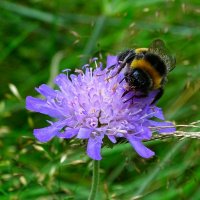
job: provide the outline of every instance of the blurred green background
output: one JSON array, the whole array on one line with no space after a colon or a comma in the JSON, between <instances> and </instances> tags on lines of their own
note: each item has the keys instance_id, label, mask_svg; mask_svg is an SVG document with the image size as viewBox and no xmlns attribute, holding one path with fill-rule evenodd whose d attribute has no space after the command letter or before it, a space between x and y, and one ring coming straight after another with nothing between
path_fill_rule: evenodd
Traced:
<instances>
[{"instance_id":1,"label":"blurred green background","mask_svg":"<svg viewBox=\"0 0 200 200\"><path fill-rule=\"evenodd\" d=\"M55 139L45 144L38 144L32 134L33 128L46 126L45 121L47 117L37 113L32 113L25 110L25 99L27 95L37 96L34 88L43 83L47 83L53 86L53 78L65 68L77 68L88 62L89 57L100 56L104 62L108 54L116 54L127 48L140 47L146 47L155 38L162 38L177 58L177 67L169 76L169 81L166 86L165 93L158 105L163 108L167 120L174 121L178 124L188 124L200 119L200 97L199 93L200 83L200 0L165 0L122 1L116 0L89 1L79 0L30 0L10 1L0 0L0 7L0 199L23 200L29 199L48 200L57 200L72 199L83 200L87 199L91 184L92 166L91 160L86 156L84 147L78 146L71 141ZM99 193L97 200L156 199L186 199L196 200L200 199L200 142L196 139L188 139L180 140L175 137L164 141L156 140L145 143L157 153L154 158L147 160L140 158L134 151L129 144L120 144L111 149L104 149L102 155ZM200 131L197 129L181 129L185 131Z\"/></svg>"}]
</instances>

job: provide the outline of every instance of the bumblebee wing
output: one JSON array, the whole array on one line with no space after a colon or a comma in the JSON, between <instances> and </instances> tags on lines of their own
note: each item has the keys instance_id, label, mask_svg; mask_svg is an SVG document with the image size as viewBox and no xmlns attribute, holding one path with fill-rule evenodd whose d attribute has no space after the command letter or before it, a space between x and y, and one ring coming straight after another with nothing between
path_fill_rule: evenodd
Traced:
<instances>
[{"instance_id":1,"label":"bumblebee wing","mask_svg":"<svg viewBox=\"0 0 200 200\"><path fill-rule=\"evenodd\" d=\"M163 40L159 39L157 39L153 41L149 47L149 52L154 54L160 57L164 62L167 68L167 72L169 72L175 68L176 61L175 57L170 54L168 49L167 49L165 44Z\"/></svg>"},{"instance_id":2,"label":"bumblebee wing","mask_svg":"<svg viewBox=\"0 0 200 200\"><path fill-rule=\"evenodd\" d=\"M169 70L170 71L172 71L176 66L176 60L175 56L171 55L171 66Z\"/></svg>"}]
</instances>

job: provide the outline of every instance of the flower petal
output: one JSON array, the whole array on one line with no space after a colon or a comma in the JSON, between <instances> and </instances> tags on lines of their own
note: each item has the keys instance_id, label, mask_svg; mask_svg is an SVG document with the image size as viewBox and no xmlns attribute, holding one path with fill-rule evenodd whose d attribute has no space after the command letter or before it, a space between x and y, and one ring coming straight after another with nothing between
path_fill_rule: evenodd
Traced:
<instances>
[{"instance_id":1,"label":"flower petal","mask_svg":"<svg viewBox=\"0 0 200 200\"><path fill-rule=\"evenodd\" d=\"M159 119L164 120L165 119L161 108L155 107L154 106L154 110L155 112L154 117L155 117Z\"/></svg>"},{"instance_id":2,"label":"flower petal","mask_svg":"<svg viewBox=\"0 0 200 200\"><path fill-rule=\"evenodd\" d=\"M112 143L116 143L117 142L115 136L111 135L107 135L107 136Z\"/></svg>"},{"instance_id":3,"label":"flower petal","mask_svg":"<svg viewBox=\"0 0 200 200\"><path fill-rule=\"evenodd\" d=\"M81 139L85 139L89 138L92 131L91 129L87 128L80 128L78 133L77 138Z\"/></svg>"},{"instance_id":4,"label":"flower petal","mask_svg":"<svg viewBox=\"0 0 200 200\"><path fill-rule=\"evenodd\" d=\"M66 124L66 120L62 120L64 121L58 121L51 124L51 126L39 129L34 129L34 136L41 142L46 142L50 140L58 134L59 134L59 132Z\"/></svg>"},{"instance_id":5,"label":"flower petal","mask_svg":"<svg viewBox=\"0 0 200 200\"><path fill-rule=\"evenodd\" d=\"M39 88L36 88L36 91L46 97L48 97L55 98L57 93L56 92L56 91L51 88L47 85L45 84L41 84L43 85L39 86Z\"/></svg>"},{"instance_id":6,"label":"flower petal","mask_svg":"<svg viewBox=\"0 0 200 200\"><path fill-rule=\"evenodd\" d=\"M59 111L52 106L47 104L46 100L44 100L36 98L29 96L26 99L26 109L37 112L48 115L52 117L58 118L62 118L63 116Z\"/></svg>"},{"instance_id":7,"label":"flower petal","mask_svg":"<svg viewBox=\"0 0 200 200\"><path fill-rule=\"evenodd\" d=\"M68 90L68 84L71 83L68 78L68 76L62 73L58 75L57 76L54 80L54 83L58 85L61 91L63 91L64 92L67 88Z\"/></svg>"},{"instance_id":8,"label":"flower petal","mask_svg":"<svg viewBox=\"0 0 200 200\"><path fill-rule=\"evenodd\" d=\"M48 126L50 127L47 127L39 129L34 129L34 133L33 131L35 137L36 137L38 141L43 142L47 142L53 138L53 137L57 135L55 134L58 134L59 130L58 128L52 128L52 126Z\"/></svg>"},{"instance_id":9,"label":"flower petal","mask_svg":"<svg viewBox=\"0 0 200 200\"><path fill-rule=\"evenodd\" d=\"M79 129L67 128L64 132L60 133L57 134L57 137L62 138L70 139L71 138L75 136L79 131Z\"/></svg>"},{"instance_id":10,"label":"flower petal","mask_svg":"<svg viewBox=\"0 0 200 200\"><path fill-rule=\"evenodd\" d=\"M162 134L162 133L166 133L170 134L169 133L173 134L176 130L175 125L173 123L169 122L158 122L150 120L149 119L150 124L154 126L155 126L155 128L158 132Z\"/></svg>"},{"instance_id":11,"label":"flower petal","mask_svg":"<svg viewBox=\"0 0 200 200\"><path fill-rule=\"evenodd\" d=\"M87 150L87 152L88 156L95 160L101 160L102 158L100 153L101 149L102 142L103 136L97 136L95 137L90 137L88 141Z\"/></svg>"},{"instance_id":12,"label":"flower petal","mask_svg":"<svg viewBox=\"0 0 200 200\"><path fill-rule=\"evenodd\" d=\"M132 136L127 136L127 140L128 140L135 150L141 157L145 158L149 158L155 155L156 154L145 146L143 144L141 141L137 140Z\"/></svg>"},{"instance_id":13,"label":"flower petal","mask_svg":"<svg viewBox=\"0 0 200 200\"><path fill-rule=\"evenodd\" d=\"M152 131L147 127L143 126L142 129L142 133L140 134L139 135L141 139L145 140L149 140L152 136Z\"/></svg>"}]
</instances>

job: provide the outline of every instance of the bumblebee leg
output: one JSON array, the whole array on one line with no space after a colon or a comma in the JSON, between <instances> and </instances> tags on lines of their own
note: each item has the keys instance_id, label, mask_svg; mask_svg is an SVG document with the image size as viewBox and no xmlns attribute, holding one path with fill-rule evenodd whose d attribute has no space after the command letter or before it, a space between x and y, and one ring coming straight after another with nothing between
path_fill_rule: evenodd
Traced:
<instances>
[{"instance_id":1,"label":"bumblebee leg","mask_svg":"<svg viewBox=\"0 0 200 200\"><path fill-rule=\"evenodd\" d=\"M163 88L160 88L154 99L151 104L152 105L153 104L161 98L164 92Z\"/></svg>"},{"instance_id":2,"label":"bumblebee leg","mask_svg":"<svg viewBox=\"0 0 200 200\"><path fill-rule=\"evenodd\" d=\"M139 98L144 98L148 96L145 92L144 94L138 95L134 95L134 97Z\"/></svg>"},{"instance_id":3,"label":"bumblebee leg","mask_svg":"<svg viewBox=\"0 0 200 200\"><path fill-rule=\"evenodd\" d=\"M123 102L124 103L129 102L127 101L132 100L132 104L133 102L133 98L136 96L133 95L132 97Z\"/></svg>"},{"instance_id":4,"label":"bumblebee leg","mask_svg":"<svg viewBox=\"0 0 200 200\"><path fill-rule=\"evenodd\" d=\"M123 102L124 103L125 103L132 99L132 103L133 103L133 99L136 98L144 98L148 96L148 92L146 90L144 93L137 95L135 94L130 98ZM131 91L125 91L122 96L123 97L124 96L129 92Z\"/></svg>"},{"instance_id":5,"label":"bumblebee leg","mask_svg":"<svg viewBox=\"0 0 200 200\"><path fill-rule=\"evenodd\" d=\"M135 54L135 51L133 50L126 50L126 51L119 54L117 59L118 61L118 63L122 63L125 62L125 63L129 60L133 58L134 58ZM110 65L112 66L108 67L108 69L107 73L111 70L115 68L117 65L118 64L113 64L115 65ZM120 70L121 72L121 69Z\"/></svg>"},{"instance_id":6,"label":"bumblebee leg","mask_svg":"<svg viewBox=\"0 0 200 200\"><path fill-rule=\"evenodd\" d=\"M114 77L118 74L120 73L120 72L126 65L128 63L135 57L135 51L133 50L129 50L127 53L127 54L123 61L122 61L120 59L120 56L119 58L119 62L120 60L121 61L121 62L120 65L120 66L116 73L110 77L109 77L105 80L108 80Z\"/></svg>"},{"instance_id":7,"label":"bumblebee leg","mask_svg":"<svg viewBox=\"0 0 200 200\"><path fill-rule=\"evenodd\" d=\"M134 50L131 50L127 56L125 58L123 62L128 63L130 63L134 58L136 54Z\"/></svg>"},{"instance_id":8,"label":"bumblebee leg","mask_svg":"<svg viewBox=\"0 0 200 200\"><path fill-rule=\"evenodd\" d=\"M108 70L109 71L115 68L117 64L115 64L111 65L111 66L107 68Z\"/></svg>"},{"instance_id":9,"label":"bumblebee leg","mask_svg":"<svg viewBox=\"0 0 200 200\"><path fill-rule=\"evenodd\" d=\"M127 101L132 100L132 104L133 103L133 99L136 98L142 98L147 97L147 95L145 92L144 94L138 95L134 95L130 98L123 102L124 103L129 102ZM128 93L130 91L127 92L125 91L122 96L122 97Z\"/></svg>"},{"instance_id":10,"label":"bumblebee leg","mask_svg":"<svg viewBox=\"0 0 200 200\"><path fill-rule=\"evenodd\" d=\"M130 92L130 90L126 90L122 95L121 97L123 97Z\"/></svg>"},{"instance_id":11,"label":"bumblebee leg","mask_svg":"<svg viewBox=\"0 0 200 200\"><path fill-rule=\"evenodd\" d=\"M120 66L120 67L115 74L107 78L106 80L108 80L114 77L119 74L121 70L125 67L126 63L122 62Z\"/></svg>"},{"instance_id":12,"label":"bumblebee leg","mask_svg":"<svg viewBox=\"0 0 200 200\"><path fill-rule=\"evenodd\" d=\"M122 78L122 80L118 83L121 84L122 82L125 78L126 77Z\"/></svg>"},{"instance_id":13,"label":"bumblebee leg","mask_svg":"<svg viewBox=\"0 0 200 200\"><path fill-rule=\"evenodd\" d=\"M106 73L100 74L95 75L97 76L101 76L107 74L113 69L115 68L117 64L113 64L115 65L111 65L110 68L109 66Z\"/></svg>"},{"instance_id":14,"label":"bumblebee leg","mask_svg":"<svg viewBox=\"0 0 200 200\"><path fill-rule=\"evenodd\" d=\"M132 50L130 53L130 50L127 50L127 51L123 53L123 55L120 54L118 57L118 65L120 63L122 65L124 63L122 62L126 63L126 59L125 61L126 57L130 58L130 54L131 56L133 54ZM112 64L109 68L108 66L108 69L106 73L107 75L108 71L109 73L111 69L112 71L117 65L117 63L113 65ZM120 67L117 72L117 74L121 71L124 66L121 66ZM125 57L124 61L120 59L122 58L121 57L124 56L125 56Z\"/></svg>"},{"instance_id":15,"label":"bumblebee leg","mask_svg":"<svg viewBox=\"0 0 200 200\"><path fill-rule=\"evenodd\" d=\"M134 49L131 49L127 50L123 52L118 55L118 61L124 62L123 61L127 62L131 60L129 59L133 59L134 58L136 54Z\"/></svg>"}]
</instances>

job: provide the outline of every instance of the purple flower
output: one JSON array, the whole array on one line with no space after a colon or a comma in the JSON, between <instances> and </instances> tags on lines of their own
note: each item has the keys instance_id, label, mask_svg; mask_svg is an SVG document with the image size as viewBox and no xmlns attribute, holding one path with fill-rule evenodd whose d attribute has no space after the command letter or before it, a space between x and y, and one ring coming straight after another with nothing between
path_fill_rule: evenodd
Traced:
<instances>
[{"instance_id":1,"label":"purple flower","mask_svg":"<svg viewBox=\"0 0 200 200\"><path fill-rule=\"evenodd\" d=\"M56 122L47 121L51 124L47 127L34 130L34 136L41 142L46 142L50 140L54 137L69 139L73 137L80 139L88 139L87 150L87 155L95 160L99 160L102 158L100 153L104 137L107 137L112 143L116 143L118 138L126 138L130 143L138 154L145 158L151 158L155 153L143 145L142 141L151 139L152 135L152 130L157 130L158 133L172 133L175 129L172 123L163 121L164 117L161 109L151 104L155 94L153 91L147 98L131 98L134 94L133 90L123 97L121 96L127 88L126 81L119 82L123 79L123 73L120 74L108 80L107 78L111 76L118 69L116 56L109 56L107 60L107 65L105 69L102 69L102 63L97 64L95 59L96 68L85 67L85 72L78 70L79 74L75 75L73 74L69 76L64 73L60 74L55 78L55 82L59 88L59 90L55 90L44 84L35 89L46 98L40 99L29 96L26 99L26 109L48 115L53 118L56 118ZM116 64L115 68L109 71L108 68L114 64ZM160 120L158 121L152 120L156 118Z\"/></svg>"}]
</instances>

